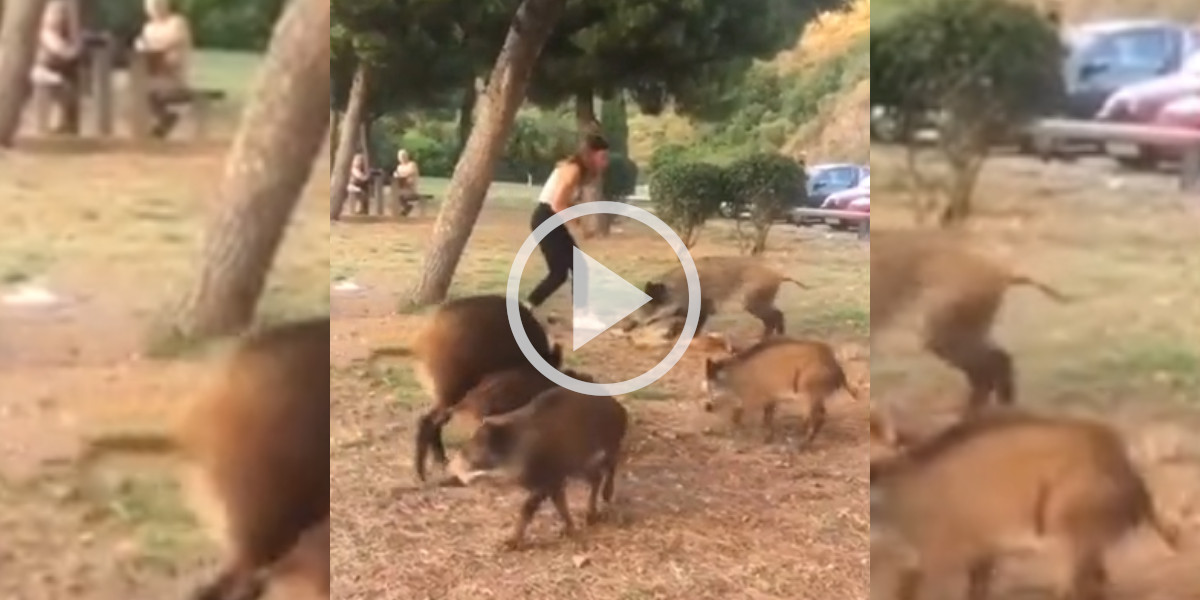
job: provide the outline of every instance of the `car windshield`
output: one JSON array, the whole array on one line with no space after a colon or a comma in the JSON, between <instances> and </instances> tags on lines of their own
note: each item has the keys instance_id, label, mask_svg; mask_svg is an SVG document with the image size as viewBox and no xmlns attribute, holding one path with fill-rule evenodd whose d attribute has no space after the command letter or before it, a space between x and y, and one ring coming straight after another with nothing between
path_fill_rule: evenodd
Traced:
<instances>
[{"instance_id":1,"label":"car windshield","mask_svg":"<svg viewBox=\"0 0 1200 600\"><path fill-rule=\"evenodd\" d=\"M809 187L810 191L815 190L819 185L822 189L831 190L842 189L854 186L856 182L857 174L857 169L853 167L831 167L823 169L819 168L814 170L809 179Z\"/></svg>"}]
</instances>

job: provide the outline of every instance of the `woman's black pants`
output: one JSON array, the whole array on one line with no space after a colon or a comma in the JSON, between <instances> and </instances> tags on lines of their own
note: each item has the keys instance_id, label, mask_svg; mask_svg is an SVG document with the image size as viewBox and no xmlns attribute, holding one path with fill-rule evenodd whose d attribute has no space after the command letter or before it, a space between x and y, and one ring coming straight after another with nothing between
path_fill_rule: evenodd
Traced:
<instances>
[{"instance_id":1,"label":"woman's black pants","mask_svg":"<svg viewBox=\"0 0 1200 600\"><path fill-rule=\"evenodd\" d=\"M548 265L548 273L529 295L528 301L531 306L538 307L564 283L573 270L573 249L577 244L564 223L551 231L539 242L539 247ZM532 214L531 229L535 229L555 214L547 203L538 203Z\"/></svg>"}]
</instances>

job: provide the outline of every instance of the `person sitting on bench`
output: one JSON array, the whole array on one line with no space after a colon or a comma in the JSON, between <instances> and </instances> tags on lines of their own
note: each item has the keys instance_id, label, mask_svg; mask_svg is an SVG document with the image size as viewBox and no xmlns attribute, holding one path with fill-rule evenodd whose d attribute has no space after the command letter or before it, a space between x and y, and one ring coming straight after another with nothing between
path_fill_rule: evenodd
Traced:
<instances>
[{"instance_id":1,"label":"person sitting on bench","mask_svg":"<svg viewBox=\"0 0 1200 600\"><path fill-rule=\"evenodd\" d=\"M76 130L79 118L77 96L79 92L77 82L82 46L79 35L72 23L66 0L51 0L45 4L40 27L35 62L31 76L33 84L50 92L50 98L60 112L60 118L53 130L57 133Z\"/></svg>"},{"instance_id":2,"label":"person sitting on bench","mask_svg":"<svg viewBox=\"0 0 1200 600\"><path fill-rule=\"evenodd\" d=\"M359 215L369 214L370 183L370 172L368 168L365 155L361 153L356 153L353 158L351 168L350 179L347 190L355 207L355 213Z\"/></svg>"},{"instance_id":3,"label":"person sitting on bench","mask_svg":"<svg viewBox=\"0 0 1200 600\"><path fill-rule=\"evenodd\" d=\"M168 0L146 0L145 9L148 18L134 47L146 65L149 106L156 121L150 133L156 137L163 138L167 136L178 121L179 116L171 107L191 100L188 84L188 69L193 48L190 25L185 17L173 11Z\"/></svg>"},{"instance_id":4,"label":"person sitting on bench","mask_svg":"<svg viewBox=\"0 0 1200 600\"><path fill-rule=\"evenodd\" d=\"M397 154L398 163L393 175L393 183L396 189L395 194L400 210L400 215L405 217L409 215L416 203L420 201L420 196L418 192L418 185L420 176L418 164L412 160L406 150L400 149Z\"/></svg>"}]
</instances>

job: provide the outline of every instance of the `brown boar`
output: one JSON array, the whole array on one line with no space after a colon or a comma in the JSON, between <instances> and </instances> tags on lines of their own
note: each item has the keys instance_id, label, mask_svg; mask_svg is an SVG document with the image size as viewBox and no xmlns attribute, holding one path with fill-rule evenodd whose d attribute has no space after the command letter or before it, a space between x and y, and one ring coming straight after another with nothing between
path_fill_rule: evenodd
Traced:
<instances>
[{"instance_id":1,"label":"brown boar","mask_svg":"<svg viewBox=\"0 0 1200 600\"><path fill-rule=\"evenodd\" d=\"M238 346L212 388L201 394L185 415L175 440L192 467L199 511L226 545L227 558L218 575L193 593L194 600L250 600L260 597L265 581L264 572L289 552L305 532L329 518L329 466L328 447L330 410L328 356L330 326L328 318L287 324L251 334Z\"/></svg>"},{"instance_id":2,"label":"brown boar","mask_svg":"<svg viewBox=\"0 0 1200 600\"><path fill-rule=\"evenodd\" d=\"M1147 523L1174 546L1175 532L1163 525L1154 508L1147 486L1132 464L1119 434L1101 424L1080 419L1039 416L1007 410L987 411L953 426L929 440L912 445L893 457L872 463L870 472L872 540L896 543L908 557L894 597L900 600L916 599L923 579L932 574L967 573L969 600L983 600L989 596L994 564L1003 554L1034 543L1055 542L1071 565L1070 579L1062 583L1062 598L1094 600L1103 599L1107 578L1103 560L1106 549L1135 527Z\"/></svg>"},{"instance_id":3,"label":"brown boar","mask_svg":"<svg viewBox=\"0 0 1200 600\"><path fill-rule=\"evenodd\" d=\"M415 470L421 482L426 480L425 466L430 448L439 464L446 465L446 455L440 432L452 416L454 407L489 374L512 368L532 368L531 364L521 351L509 325L505 297L496 295L482 295L451 300L442 305L430 316L417 336L413 348L415 373L422 387L434 400L434 406L419 418L416 437ZM523 326L535 351L556 368L562 363L561 349L556 345L552 347L543 327L523 305L519 310Z\"/></svg>"},{"instance_id":4,"label":"brown boar","mask_svg":"<svg viewBox=\"0 0 1200 600\"><path fill-rule=\"evenodd\" d=\"M573 536L576 530L568 508L565 491L567 480L574 478L585 480L591 487L585 520L591 525L601 518L597 502L601 494L606 504L612 501L616 474L628 425L628 412L612 397L592 396L554 387L538 395L533 401L514 411L484 418L481 425L459 453L452 468L465 482L487 473L505 471L513 473L517 482L529 492L521 508L514 532L505 542L505 548L518 549L524 544L525 530L539 508L547 499L551 500L564 524L564 535Z\"/></svg>"},{"instance_id":5,"label":"brown boar","mask_svg":"<svg viewBox=\"0 0 1200 600\"><path fill-rule=\"evenodd\" d=\"M1019 274L976 252L966 240L954 234L928 230L876 231L872 240L871 265L871 315L873 332L886 329L899 313L913 306L923 319L922 337L925 348L948 364L964 373L970 385L969 405L972 410L982 407L994 396L1002 405L1015 402L1015 371L1012 356L992 339L992 328L1006 291L1012 286L1025 285L1036 288L1054 300L1065 303L1068 299L1055 289Z\"/></svg>"},{"instance_id":6,"label":"brown boar","mask_svg":"<svg viewBox=\"0 0 1200 600\"><path fill-rule=\"evenodd\" d=\"M739 426L745 410L761 410L767 441L773 440L775 431L774 417L779 403L797 401L804 403L806 417L804 445L811 443L824 424L826 398L843 389L857 399L857 391L850 386L832 348L822 342L776 337L761 342L741 352L720 360L706 359L704 409L711 413L719 404L733 403L732 421Z\"/></svg>"},{"instance_id":7,"label":"brown boar","mask_svg":"<svg viewBox=\"0 0 1200 600\"><path fill-rule=\"evenodd\" d=\"M707 257L695 259L701 291L700 310L696 333L701 333L709 317L725 302L739 302L747 312L759 319L764 324L764 337L775 333L782 334L785 330L784 314L774 305L781 284L788 282L807 289L801 282L781 274L755 257L730 257ZM620 331L627 333L636 328L662 321L670 321L671 330L666 337L675 337L682 329L690 298L683 268L679 267L645 284L644 292L652 298L621 325Z\"/></svg>"}]
</instances>

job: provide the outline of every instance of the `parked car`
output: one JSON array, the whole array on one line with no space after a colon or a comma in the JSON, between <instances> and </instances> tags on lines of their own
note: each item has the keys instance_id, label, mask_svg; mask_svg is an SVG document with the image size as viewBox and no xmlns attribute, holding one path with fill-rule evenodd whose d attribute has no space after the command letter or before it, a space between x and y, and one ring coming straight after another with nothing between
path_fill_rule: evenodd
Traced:
<instances>
[{"instance_id":1,"label":"parked car","mask_svg":"<svg viewBox=\"0 0 1200 600\"><path fill-rule=\"evenodd\" d=\"M1132 145L1108 144L1108 152L1125 166L1131 168L1145 168L1150 169L1158 167L1158 163L1164 161L1175 161L1181 158L1180 149L1169 145ZM1165 104L1153 117L1150 122L1154 125L1186 128L1200 133L1200 91L1198 94L1185 96Z\"/></svg>"},{"instance_id":2,"label":"parked car","mask_svg":"<svg viewBox=\"0 0 1200 600\"><path fill-rule=\"evenodd\" d=\"M848 190L856 188L865 180L869 180L871 167L867 166L845 163L819 164L808 169L808 178L806 194L803 200L797 207L802 208L821 208L829 196ZM789 220L799 225L822 223L824 219L799 216L794 214Z\"/></svg>"},{"instance_id":3,"label":"parked car","mask_svg":"<svg viewBox=\"0 0 1200 600\"><path fill-rule=\"evenodd\" d=\"M1200 50L1190 57L1179 71L1170 75L1155 78L1120 88L1108 98L1096 116L1096 119L1144 123L1153 121L1163 108L1174 101L1200 93Z\"/></svg>"},{"instance_id":4,"label":"parked car","mask_svg":"<svg viewBox=\"0 0 1200 600\"><path fill-rule=\"evenodd\" d=\"M1111 95L1096 117L1101 120L1120 122L1169 125L1191 127L1187 100L1200 96L1200 50L1191 56L1177 73L1124 87ZM1171 148L1124 142L1111 142L1104 145L1106 153L1115 158L1124 166L1131 168L1152 168L1163 158L1173 158L1178 154Z\"/></svg>"},{"instance_id":5,"label":"parked car","mask_svg":"<svg viewBox=\"0 0 1200 600\"><path fill-rule=\"evenodd\" d=\"M1069 118L1094 119L1112 94L1123 88L1179 72L1189 57L1200 51L1200 28L1165 20L1117 20L1090 23L1069 28L1063 33L1067 49L1064 71L1067 100L1066 113Z\"/></svg>"},{"instance_id":6,"label":"parked car","mask_svg":"<svg viewBox=\"0 0 1200 600\"><path fill-rule=\"evenodd\" d=\"M857 212L869 212L870 184L869 176L854 188L833 194L826 199L821 208L829 210L837 210ZM832 227L839 229L846 229L855 225L856 221L840 219L825 219ZM867 210L862 211L864 200Z\"/></svg>"}]
</instances>

